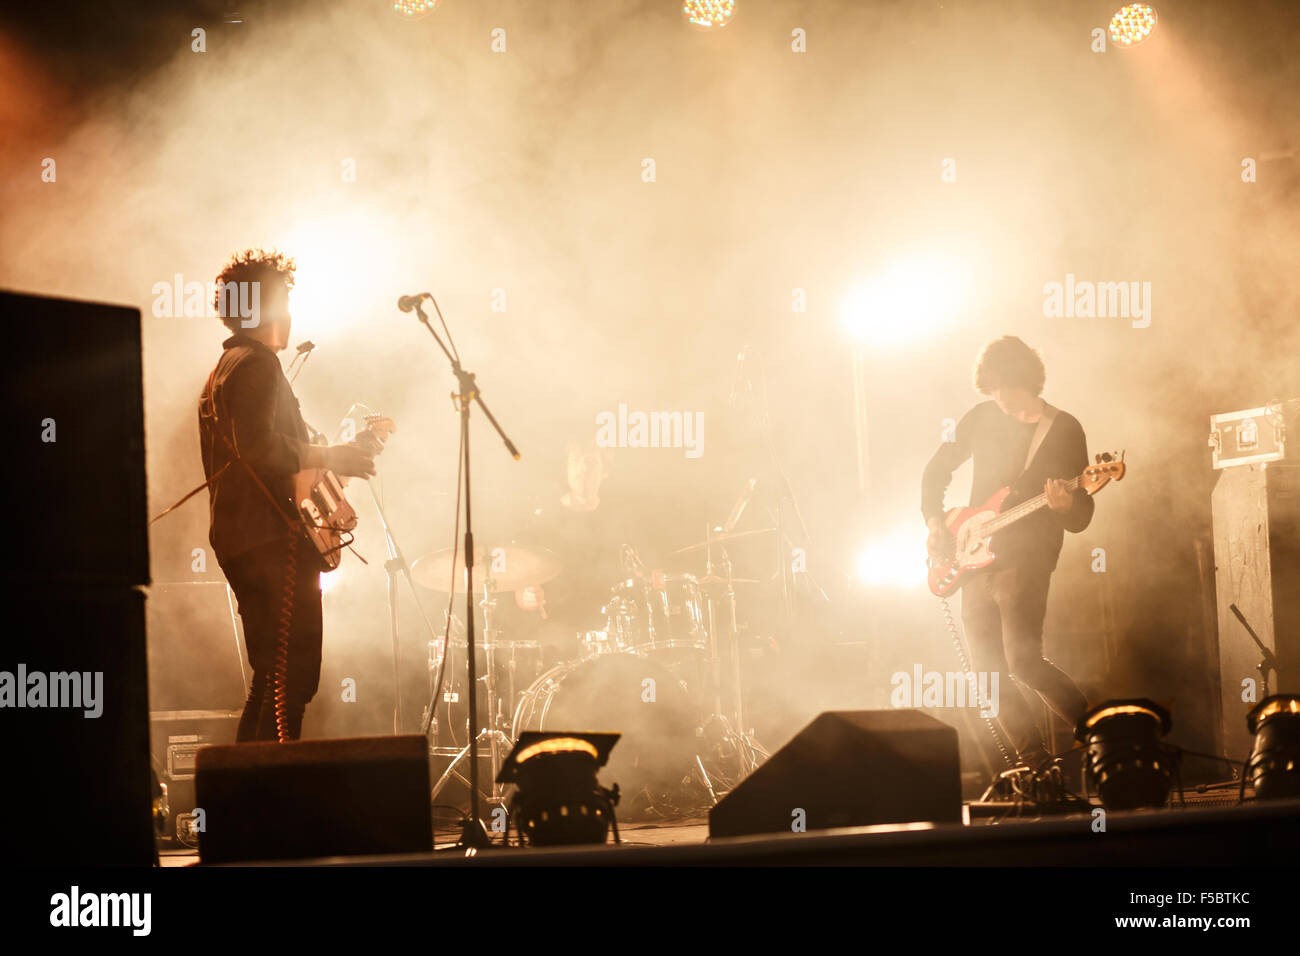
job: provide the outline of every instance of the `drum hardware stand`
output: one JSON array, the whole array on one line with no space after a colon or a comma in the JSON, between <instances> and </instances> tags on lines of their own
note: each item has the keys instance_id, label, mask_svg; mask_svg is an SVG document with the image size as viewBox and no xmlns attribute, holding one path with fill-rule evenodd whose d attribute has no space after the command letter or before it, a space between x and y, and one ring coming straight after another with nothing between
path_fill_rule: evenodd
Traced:
<instances>
[{"instance_id":1,"label":"drum hardware stand","mask_svg":"<svg viewBox=\"0 0 1300 956\"><path fill-rule=\"evenodd\" d=\"M496 639L500 632L493 625L493 614L496 604L493 594L493 582L490 576L484 587L480 606L483 610L484 625L483 630L486 674L482 678L486 686L487 698L488 724L477 734L477 743L487 745L492 778L492 790L485 798L488 803L505 806L507 786L496 781L506 756L513 747L513 741L503 729L504 716L501 710L501 699L497 688L495 657L500 644ZM431 798L435 799L453 775L468 786L470 782L456 768L470 754L471 747L468 743L455 756L432 790Z\"/></svg>"},{"instance_id":2,"label":"drum hardware stand","mask_svg":"<svg viewBox=\"0 0 1300 956\"><path fill-rule=\"evenodd\" d=\"M733 708L728 714L723 701L723 669L720 653L716 606L719 601L712 595L707 595L709 610L710 681L714 711L705 718L704 724L716 723L722 727L722 739L736 750L738 764L737 782L755 770L770 755L745 731L739 633L736 617L736 605L731 561L724 548L720 546L721 560L716 566L711 542L706 549L706 575L713 577L719 564L726 581L725 598L727 647L731 655L729 701ZM716 794L706 772L704 778L706 787L716 803ZM706 541L711 541L712 531L710 527L706 531Z\"/></svg>"},{"instance_id":3,"label":"drum hardware stand","mask_svg":"<svg viewBox=\"0 0 1300 956\"><path fill-rule=\"evenodd\" d=\"M419 319L447 358L457 382L457 390L451 394L459 413L460 421L461 486L458 493L463 491L465 524L464 555L466 598L466 658L469 714L467 752L470 756L470 809L462 824L458 848L477 849L493 846L479 813L478 764L478 734L473 730L479 726L475 666L475 629L473 568L475 562L471 498L470 411L476 403L500 437L511 456L518 461L520 454L484 403L474 374L463 368L453 340L435 299L428 292L399 301L399 308L408 312L413 305ZM421 305L425 298L432 302L450 345L445 344L431 325Z\"/></svg>"}]
</instances>

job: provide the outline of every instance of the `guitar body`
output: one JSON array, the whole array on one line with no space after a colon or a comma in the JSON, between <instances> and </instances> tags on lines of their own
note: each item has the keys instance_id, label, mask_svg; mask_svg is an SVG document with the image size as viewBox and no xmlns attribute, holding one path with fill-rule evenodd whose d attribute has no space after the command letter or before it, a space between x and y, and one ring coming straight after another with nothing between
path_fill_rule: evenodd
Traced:
<instances>
[{"instance_id":1,"label":"guitar body","mask_svg":"<svg viewBox=\"0 0 1300 956\"><path fill-rule=\"evenodd\" d=\"M1046 493L1003 510L1011 489L1007 487L998 491L980 506L951 509L945 515L945 525L953 537L953 552L941 558L931 555L929 559L928 584L932 594L945 598L959 589L970 574L995 562L996 556L991 549L991 539L999 531L1047 506ZM1126 472L1122 451L1117 459L1110 453L1096 456L1096 464L1086 467L1080 475L1064 484L1067 491L1081 490L1092 496L1112 481L1122 480Z\"/></svg>"},{"instance_id":2,"label":"guitar body","mask_svg":"<svg viewBox=\"0 0 1300 956\"><path fill-rule=\"evenodd\" d=\"M1011 490L1008 486L998 491L980 506L950 509L945 516L945 525L952 534L955 542L955 550L949 561L931 558L928 574L928 582L931 592L937 596L945 597L957 591L971 572L986 567L997 559L991 548L991 535L983 530L985 525L1000 513L1004 502Z\"/></svg>"},{"instance_id":3,"label":"guitar body","mask_svg":"<svg viewBox=\"0 0 1300 956\"><path fill-rule=\"evenodd\" d=\"M344 534L352 532L358 524L357 514L346 498L342 481L332 470L322 468L302 470L294 475L294 500L308 536L316 546L329 571L336 569L341 562Z\"/></svg>"},{"instance_id":4,"label":"guitar body","mask_svg":"<svg viewBox=\"0 0 1300 956\"><path fill-rule=\"evenodd\" d=\"M293 498L296 509L304 524L304 528L326 565L326 571L332 571L340 565L343 551L351 542L351 533L358 525L358 516L346 497L344 487L348 479L342 478L326 467L298 471L293 478ZM366 426L356 439L375 455L381 451L388 436L396 428L391 418L374 415L365 417Z\"/></svg>"}]
</instances>

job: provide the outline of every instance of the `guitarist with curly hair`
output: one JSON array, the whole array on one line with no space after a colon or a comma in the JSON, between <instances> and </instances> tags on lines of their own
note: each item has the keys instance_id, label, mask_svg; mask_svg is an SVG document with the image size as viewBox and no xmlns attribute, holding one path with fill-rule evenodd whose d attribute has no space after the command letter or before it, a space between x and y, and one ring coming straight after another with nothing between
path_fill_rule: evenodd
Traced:
<instances>
[{"instance_id":1,"label":"guitarist with curly hair","mask_svg":"<svg viewBox=\"0 0 1300 956\"><path fill-rule=\"evenodd\" d=\"M293 284L294 262L279 253L249 250L234 255L217 278L216 310L231 334L223 343L223 351L199 399L199 424L204 470L209 481L210 545L238 601L253 678L237 732L237 741L299 739L305 708L318 689L322 642L322 602L319 575L326 568L318 552L300 529L293 502L293 476L308 468L328 468L340 475L368 477L376 473L371 453L355 443L326 446L309 443L309 433L277 354L288 345L291 323L288 294ZM282 670L283 700L275 701L277 669Z\"/></svg>"},{"instance_id":2,"label":"guitarist with curly hair","mask_svg":"<svg viewBox=\"0 0 1300 956\"><path fill-rule=\"evenodd\" d=\"M1089 466L1085 434L1078 420L1041 399L1046 374L1040 355L1020 339L1009 335L985 345L974 369L974 389L991 398L968 411L957 424L954 440L941 445L924 469L922 480L922 511L930 531L927 546L933 559L950 559L956 542L945 521L944 495L956 468L973 458L972 506L985 502L1001 488L1011 487L1002 511L1039 494L1045 495L1047 505L992 535L990 550L996 558L990 566L971 574L963 587L962 614L974 669L1011 676L1015 682L1000 702L1001 719L1022 763L1037 771L1049 758L1033 710L1017 684L1039 696L1072 728L1086 709L1086 698L1071 678L1042 655L1043 627L1051 578L1066 531L1077 533L1087 528L1095 511L1092 496L1067 482Z\"/></svg>"}]
</instances>

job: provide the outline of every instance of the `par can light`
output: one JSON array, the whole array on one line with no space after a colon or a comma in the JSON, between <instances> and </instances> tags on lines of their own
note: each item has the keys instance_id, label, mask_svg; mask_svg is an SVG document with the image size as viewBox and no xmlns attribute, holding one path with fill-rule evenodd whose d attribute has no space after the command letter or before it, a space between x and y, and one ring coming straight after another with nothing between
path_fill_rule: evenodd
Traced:
<instances>
[{"instance_id":1,"label":"par can light","mask_svg":"<svg viewBox=\"0 0 1300 956\"><path fill-rule=\"evenodd\" d=\"M1280 694L1267 697L1253 708L1247 716L1247 726L1256 741L1244 775L1254 788L1257 797L1261 799L1282 799L1300 796L1300 694Z\"/></svg>"},{"instance_id":2,"label":"par can light","mask_svg":"<svg viewBox=\"0 0 1300 956\"><path fill-rule=\"evenodd\" d=\"M1090 789L1099 794L1105 809L1122 810L1164 806L1169 797L1174 759L1172 752L1162 744L1161 738L1171 729L1171 718L1169 712L1148 698L1107 701L1091 709L1081 717L1076 728L1076 737L1086 748L1084 767Z\"/></svg>"}]
</instances>

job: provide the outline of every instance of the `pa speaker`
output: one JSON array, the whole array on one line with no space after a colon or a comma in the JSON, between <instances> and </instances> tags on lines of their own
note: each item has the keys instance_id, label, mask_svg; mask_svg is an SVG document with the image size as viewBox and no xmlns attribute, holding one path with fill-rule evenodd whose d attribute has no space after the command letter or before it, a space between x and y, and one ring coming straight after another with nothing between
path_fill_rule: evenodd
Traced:
<instances>
[{"instance_id":1,"label":"pa speaker","mask_svg":"<svg viewBox=\"0 0 1300 956\"><path fill-rule=\"evenodd\" d=\"M5 535L22 546L4 549L4 580L10 584L59 580L86 586L137 586L149 582L140 312L134 308L0 291L0 318L5 334L6 372L0 379L0 407L4 407L16 463L4 469Z\"/></svg>"},{"instance_id":2,"label":"pa speaker","mask_svg":"<svg viewBox=\"0 0 1300 956\"><path fill-rule=\"evenodd\" d=\"M726 796L709 812L710 837L723 837L917 821L961 822L961 793L957 730L917 710L883 710L879 711L834 711L822 713Z\"/></svg>"},{"instance_id":3,"label":"pa speaker","mask_svg":"<svg viewBox=\"0 0 1300 956\"><path fill-rule=\"evenodd\" d=\"M431 851L433 846L427 739L422 735L285 742L259 742L200 748L196 758L194 829L198 832L201 863L220 863Z\"/></svg>"},{"instance_id":4,"label":"pa speaker","mask_svg":"<svg viewBox=\"0 0 1300 956\"><path fill-rule=\"evenodd\" d=\"M151 803L145 637L145 596L142 589L82 589L34 586L5 588L0 593L5 615L4 651L0 656L0 705L6 773L0 792L0 832L6 864L58 866L151 864L154 851Z\"/></svg>"}]
</instances>

